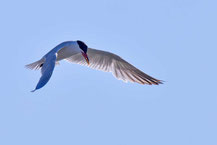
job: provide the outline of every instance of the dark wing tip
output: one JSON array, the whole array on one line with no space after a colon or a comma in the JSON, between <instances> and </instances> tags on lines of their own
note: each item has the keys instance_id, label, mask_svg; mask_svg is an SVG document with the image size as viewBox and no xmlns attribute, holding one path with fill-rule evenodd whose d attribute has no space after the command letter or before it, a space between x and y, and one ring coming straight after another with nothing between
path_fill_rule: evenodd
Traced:
<instances>
[{"instance_id":1,"label":"dark wing tip","mask_svg":"<svg viewBox=\"0 0 217 145\"><path fill-rule=\"evenodd\" d=\"M156 79L152 80L148 80L152 82L148 82L149 85L158 85L163 84L164 81L163 80L159 80Z\"/></svg>"}]
</instances>

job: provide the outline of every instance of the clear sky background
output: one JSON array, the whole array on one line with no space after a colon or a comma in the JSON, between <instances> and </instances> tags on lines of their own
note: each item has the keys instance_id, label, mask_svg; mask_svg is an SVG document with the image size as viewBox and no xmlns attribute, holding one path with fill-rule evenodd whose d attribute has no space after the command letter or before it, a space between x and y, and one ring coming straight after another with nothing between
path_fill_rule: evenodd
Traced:
<instances>
[{"instance_id":1,"label":"clear sky background","mask_svg":"<svg viewBox=\"0 0 217 145\"><path fill-rule=\"evenodd\" d=\"M217 1L213 0L91 0L74 0L48 1L40 0L34 1L21 0L17 1L0 1L0 10L1 69L0 120L0 145L7 145L121 145L217 145L217 70L216 66L217 60ZM105 73L63 61L55 68L52 78L45 87L33 93L30 92L36 85L40 77L40 72L25 69L23 65L36 61L51 49L64 40L83 40L90 47L114 52L148 74L166 82L162 85L156 86L148 86L118 81L109 73Z\"/></svg>"}]
</instances>

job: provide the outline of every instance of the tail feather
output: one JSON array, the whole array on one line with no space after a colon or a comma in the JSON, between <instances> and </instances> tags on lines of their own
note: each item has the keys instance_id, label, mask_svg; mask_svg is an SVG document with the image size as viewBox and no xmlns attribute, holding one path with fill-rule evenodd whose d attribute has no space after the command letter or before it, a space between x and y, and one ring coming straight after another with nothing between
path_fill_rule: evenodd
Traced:
<instances>
[{"instance_id":1,"label":"tail feather","mask_svg":"<svg viewBox=\"0 0 217 145\"><path fill-rule=\"evenodd\" d=\"M37 61L30 64L25 65L26 68L34 70L37 70L41 68L44 62L44 59L41 59Z\"/></svg>"}]
</instances>

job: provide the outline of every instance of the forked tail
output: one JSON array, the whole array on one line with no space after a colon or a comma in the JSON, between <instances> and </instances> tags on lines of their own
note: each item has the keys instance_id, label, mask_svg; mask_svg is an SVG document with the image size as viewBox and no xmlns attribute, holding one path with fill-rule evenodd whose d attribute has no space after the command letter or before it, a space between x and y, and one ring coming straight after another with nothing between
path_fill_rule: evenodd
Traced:
<instances>
[{"instance_id":1,"label":"forked tail","mask_svg":"<svg viewBox=\"0 0 217 145\"><path fill-rule=\"evenodd\" d=\"M45 63L45 58L44 60L43 58L39 60L30 64L25 65L25 67L29 69L36 70L40 69L43 65L44 61Z\"/></svg>"}]
</instances>

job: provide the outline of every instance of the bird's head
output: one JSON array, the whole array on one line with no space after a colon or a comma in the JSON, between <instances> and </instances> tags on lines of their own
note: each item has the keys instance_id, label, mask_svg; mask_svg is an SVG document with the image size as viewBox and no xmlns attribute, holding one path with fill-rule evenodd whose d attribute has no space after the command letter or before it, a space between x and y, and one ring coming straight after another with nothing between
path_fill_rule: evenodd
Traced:
<instances>
[{"instance_id":1,"label":"bird's head","mask_svg":"<svg viewBox=\"0 0 217 145\"><path fill-rule=\"evenodd\" d=\"M89 59L87 53L88 46L83 42L79 40L77 40L77 42L79 46L79 47L81 50L81 52L83 56L88 64L89 66Z\"/></svg>"}]
</instances>

